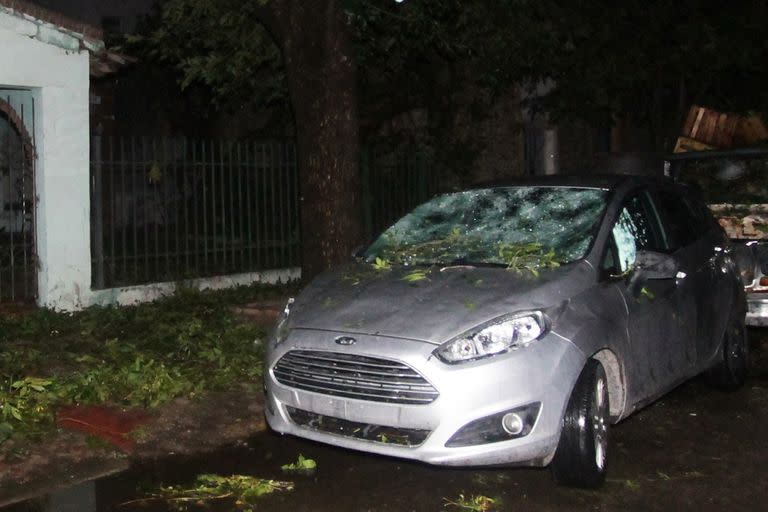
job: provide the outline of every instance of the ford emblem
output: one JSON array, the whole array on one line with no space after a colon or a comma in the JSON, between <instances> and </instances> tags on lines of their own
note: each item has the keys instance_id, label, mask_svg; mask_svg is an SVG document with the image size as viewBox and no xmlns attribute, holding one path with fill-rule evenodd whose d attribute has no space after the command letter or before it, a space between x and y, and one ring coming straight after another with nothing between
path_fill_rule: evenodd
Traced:
<instances>
[{"instance_id":1,"label":"ford emblem","mask_svg":"<svg viewBox=\"0 0 768 512\"><path fill-rule=\"evenodd\" d=\"M340 336L336 338L335 339L335 343L346 346L355 344L356 343L356 339L352 337L346 336Z\"/></svg>"}]
</instances>

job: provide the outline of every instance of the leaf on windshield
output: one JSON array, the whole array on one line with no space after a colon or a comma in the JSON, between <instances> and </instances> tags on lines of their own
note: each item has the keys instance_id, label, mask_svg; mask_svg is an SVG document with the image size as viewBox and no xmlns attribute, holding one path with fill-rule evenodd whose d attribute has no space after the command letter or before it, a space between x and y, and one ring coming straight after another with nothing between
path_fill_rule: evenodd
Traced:
<instances>
[{"instance_id":1,"label":"leaf on windshield","mask_svg":"<svg viewBox=\"0 0 768 512\"><path fill-rule=\"evenodd\" d=\"M428 279L426 271L422 270L415 270L408 273L403 276L402 280L413 283L413 282L417 282L423 280Z\"/></svg>"}]
</instances>

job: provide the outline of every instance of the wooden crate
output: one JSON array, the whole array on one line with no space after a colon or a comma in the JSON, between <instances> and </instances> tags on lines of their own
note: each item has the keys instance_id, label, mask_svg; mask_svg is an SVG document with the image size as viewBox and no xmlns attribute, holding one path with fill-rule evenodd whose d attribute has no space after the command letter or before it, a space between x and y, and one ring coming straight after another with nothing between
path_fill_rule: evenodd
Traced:
<instances>
[{"instance_id":1,"label":"wooden crate","mask_svg":"<svg viewBox=\"0 0 768 512\"><path fill-rule=\"evenodd\" d=\"M703 107L695 105L691 107L684 126L682 136L716 148L728 148L733 147L734 137L742 117L738 115L729 113L724 113Z\"/></svg>"}]
</instances>

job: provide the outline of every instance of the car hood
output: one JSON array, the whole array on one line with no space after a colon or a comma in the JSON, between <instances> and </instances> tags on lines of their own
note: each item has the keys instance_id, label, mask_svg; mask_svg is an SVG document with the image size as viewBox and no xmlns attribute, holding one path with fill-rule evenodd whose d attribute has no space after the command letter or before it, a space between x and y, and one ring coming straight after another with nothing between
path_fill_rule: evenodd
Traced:
<instances>
[{"instance_id":1,"label":"car hood","mask_svg":"<svg viewBox=\"0 0 768 512\"><path fill-rule=\"evenodd\" d=\"M296 299L292 307L288 325L292 328L312 329L410 339L439 344L503 315L521 311L547 309L561 304L594 282L593 268L583 260L559 268L544 270L537 276L529 272L520 273L500 268L475 267L419 268L394 268L377 272L370 264L354 262L318 276ZM426 278L410 282L407 277L415 270L426 270Z\"/></svg>"}]
</instances>

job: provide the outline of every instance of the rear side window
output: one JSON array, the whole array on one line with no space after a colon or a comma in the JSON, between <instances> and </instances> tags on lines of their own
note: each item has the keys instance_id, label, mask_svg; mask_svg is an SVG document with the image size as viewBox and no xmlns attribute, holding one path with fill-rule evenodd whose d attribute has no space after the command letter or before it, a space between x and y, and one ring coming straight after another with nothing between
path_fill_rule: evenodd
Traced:
<instances>
[{"instance_id":1,"label":"rear side window","mask_svg":"<svg viewBox=\"0 0 768 512\"><path fill-rule=\"evenodd\" d=\"M703 212L695 207L691 200L680 192L669 190L660 190L658 194L658 202L665 225L670 249L674 250L692 244L708 231L710 224Z\"/></svg>"}]
</instances>

